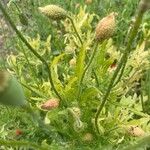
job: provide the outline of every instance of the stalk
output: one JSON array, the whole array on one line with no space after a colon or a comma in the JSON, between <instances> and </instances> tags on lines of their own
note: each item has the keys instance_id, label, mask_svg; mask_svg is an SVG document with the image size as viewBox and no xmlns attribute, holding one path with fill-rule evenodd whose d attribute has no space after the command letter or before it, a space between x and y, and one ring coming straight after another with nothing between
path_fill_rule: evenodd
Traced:
<instances>
[{"instance_id":1,"label":"stalk","mask_svg":"<svg viewBox=\"0 0 150 150\"><path fill-rule=\"evenodd\" d=\"M16 8L19 13L23 13L22 12L16 3L17 2L12 1L12 2Z\"/></svg>"},{"instance_id":2,"label":"stalk","mask_svg":"<svg viewBox=\"0 0 150 150\"><path fill-rule=\"evenodd\" d=\"M98 41L96 44L93 52L91 58L90 58L88 63L84 70L83 74L82 75L80 83L82 84L83 80L85 75L93 60L97 50L98 46Z\"/></svg>"},{"instance_id":3,"label":"stalk","mask_svg":"<svg viewBox=\"0 0 150 150\"><path fill-rule=\"evenodd\" d=\"M148 0L141 0L140 5L139 3L139 7L138 14L136 20L134 24L133 30L130 32L128 44L126 50L128 50L130 54L130 51L129 51L131 48L133 41L133 39L136 35L138 31L138 29L142 21L143 16L146 11L150 8L150 1ZM121 71L120 76L119 75L118 79L114 85L116 85L121 79L122 78L125 67L126 67L127 59L124 61L123 67Z\"/></svg>"},{"instance_id":4,"label":"stalk","mask_svg":"<svg viewBox=\"0 0 150 150\"><path fill-rule=\"evenodd\" d=\"M97 51L98 46L98 42L97 41L93 52L91 57L90 57L89 61L84 70L81 76L81 78L79 82L79 90L77 94L77 100L81 99L80 98L81 93L81 89L84 77L86 73L92 62ZM95 73L95 75L96 75L96 74Z\"/></svg>"},{"instance_id":5,"label":"stalk","mask_svg":"<svg viewBox=\"0 0 150 150\"><path fill-rule=\"evenodd\" d=\"M79 99L81 92L81 88L83 80L85 75L93 60L97 50L98 46L98 42L97 42L94 49L93 53L90 59L89 60L89 61L83 72L82 77L81 75L81 79L79 83L79 91L77 95L77 99ZM72 18L69 16L67 16L69 20L70 20L75 32L75 33L77 36L81 44L82 46L83 44L83 43L82 39L77 30ZM93 70L95 77L97 77L95 71ZM97 82L98 84L98 80L96 80Z\"/></svg>"},{"instance_id":6,"label":"stalk","mask_svg":"<svg viewBox=\"0 0 150 150\"><path fill-rule=\"evenodd\" d=\"M142 0L139 6L141 7L139 7L138 16L137 14L136 20L132 29L129 35L129 40L127 46L121 59L115 71L111 80L102 100L102 102L99 106L96 113L95 120L95 127L97 132L100 133L98 125L98 119L101 112L106 103L110 93L112 89L116 79L123 65L127 65L126 64L127 60L128 60L128 56L130 53L132 49L132 44L138 32L138 30L142 21L143 16L145 12L146 11L144 6L146 5L149 0ZM122 72L124 71L125 66L124 66ZM118 78L121 79L121 77ZM117 82L119 82L118 80Z\"/></svg>"},{"instance_id":7,"label":"stalk","mask_svg":"<svg viewBox=\"0 0 150 150\"><path fill-rule=\"evenodd\" d=\"M77 36L81 44L82 46L83 44L83 42L76 28L72 18L69 16L66 17L70 20L70 21L72 25Z\"/></svg>"},{"instance_id":8,"label":"stalk","mask_svg":"<svg viewBox=\"0 0 150 150\"><path fill-rule=\"evenodd\" d=\"M56 89L52 79L51 71L48 64L44 58L39 55L36 51L29 43L22 34L16 27L14 23L6 11L2 4L2 2L0 2L0 9L2 12L5 18L9 23L12 28L16 33L18 36L22 41L35 56L46 66L46 70L47 70L50 83L52 89L58 97L61 101L62 99L62 97L61 97Z\"/></svg>"}]
</instances>

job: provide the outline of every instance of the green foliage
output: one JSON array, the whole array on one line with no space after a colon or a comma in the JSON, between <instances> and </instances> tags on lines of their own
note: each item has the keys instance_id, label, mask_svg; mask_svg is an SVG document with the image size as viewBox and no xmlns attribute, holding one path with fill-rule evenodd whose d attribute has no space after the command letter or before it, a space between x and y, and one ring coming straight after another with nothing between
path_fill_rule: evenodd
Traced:
<instances>
[{"instance_id":1,"label":"green foliage","mask_svg":"<svg viewBox=\"0 0 150 150\"><path fill-rule=\"evenodd\" d=\"M41 109L40 105L52 98L57 97L57 95L49 81L50 79L47 73L47 69L44 63L36 57L20 39L16 37L14 45L17 52L8 55L5 64L9 72L16 75L19 81L24 88L25 94L28 101L45 125L47 129L38 126L34 119L22 109L10 108L1 107L0 116L1 116L0 123L1 128L0 133L0 144L5 146L0 148L9 149L14 149L21 146L26 149L32 148L39 149L90 149L103 149L105 150L118 149L144 149L149 146L149 131L150 133L149 114L150 94L149 87L149 34L150 36L148 21L149 15L147 14L142 23L136 38L132 46L121 80L113 85L108 97L108 101L103 108L98 120L98 126L101 134L96 133L94 120L96 111L101 103L110 82L122 55L126 48L126 44L132 26L131 21L139 0L133 1L126 0L120 1L116 0L96 1L90 5L82 6L86 3L83 1L50 1L46 0L42 1L21 1L17 0L10 1L8 10L12 19L14 18L15 24L21 26L21 31L27 41L31 46L47 63L52 76L52 80L61 98L59 107L48 111ZM95 45L95 34L94 30L99 18L100 18L113 11L119 14L117 18L118 22L117 27L116 34L110 39L98 44L95 56L86 73L81 84L82 77L85 69L93 52ZM74 13L69 12L72 22L68 17L63 21L52 21L40 14L37 7L49 4L49 3L58 4L58 3ZM128 129L133 126L138 126L144 133L144 137L140 136L134 136ZM19 16L14 3L25 16L19 20ZM19 129L24 132L20 135L15 135L15 129ZM80 3L80 7L74 8L76 3ZM76 60L74 64L69 63L72 59ZM87 133L91 134L92 138L86 137ZM135 144L133 147L126 147L130 144ZM77 32L81 38L82 43L77 34ZM4 63L0 63L0 67L4 65ZM139 142L137 145L134 143ZM75 31L73 25L77 31Z\"/></svg>"}]
</instances>

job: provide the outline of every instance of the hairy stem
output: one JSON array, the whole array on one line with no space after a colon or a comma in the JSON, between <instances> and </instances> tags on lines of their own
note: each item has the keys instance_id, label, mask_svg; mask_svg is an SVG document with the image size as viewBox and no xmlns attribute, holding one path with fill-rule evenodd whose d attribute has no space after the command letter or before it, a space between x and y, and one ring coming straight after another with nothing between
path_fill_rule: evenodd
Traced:
<instances>
[{"instance_id":1,"label":"hairy stem","mask_svg":"<svg viewBox=\"0 0 150 150\"><path fill-rule=\"evenodd\" d=\"M113 88L114 83L123 65L127 65L126 64L128 56L130 53L132 49L132 44L138 32L138 29L142 21L143 16L145 11L143 11L143 9L139 9L138 14L136 18L136 20L132 29L129 35L129 40L127 46L121 59L115 71L111 80L102 100L102 101L97 110L95 118L95 127L97 132L100 133L99 130L98 123L98 119L101 112L106 103L112 88ZM125 66L124 67L122 73L124 70ZM139 7L141 8L143 6ZM120 78L121 80L121 77Z\"/></svg>"},{"instance_id":2,"label":"hairy stem","mask_svg":"<svg viewBox=\"0 0 150 150\"><path fill-rule=\"evenodd\" d=\"M17 2L12 1L12 2L16 8L19 13L23 13L22 12L16 3Z\"/></svg>"},{"instance_id":3,"label":"hairy stem","mask_svg":"<svg viewBox=\"0 0 150 150\"><path fill-rule=\"evenodd\" d=\"M128 50L130 52L134 37L135 37L138 31L138 29L141 23L142 19L142 18L144 14L150 7L150 1L148 0L141 0L140 5L139 3L139 7L138 14L136 20L134 24L133 30L130 32L128 44L126 50ZM127 61L127 58L124 62L123 67L121 71L120 76L119 75L118 79L114 85L116 85L121 79L123 75L123 73L125 69Z\"/></svg>"},{"instance_id":4,"label":"hairy stem","mask_svg":"<svg viewBox=\"0 0 150 150\"><path fill-rule=\"evenodd\" d=\"M84 70L83 74L82 75L80 83L82 84L83 80L85 75L93 60L96 53L98 47L98 43L96 43L94 50L92 54L91 58L90 58L88 63Z\"/></svg>"},{"instance_id":5,"label":"hairy stem","mask_svg":"<svg viewBox=\"0 0 150 150\"><path fill-rule=\"evenodd\" d=\"M0 3L0 9L2 12L5 18L10 24L12 28L16 33L18 36L22 41L35 56L45 65L47 70L50 83L52 89L59 98L61 101L62 99L55 87L55 86L53 82L51 72L48 64L45 59L38 54L34 48L33 48L22 34L16 27L14 23L6 11L1 2Z\"/></svg>"},{"instance_id":6,"label":"hairy stem","mask_svg":"<svg viewBox=\"0 0 150 150\"><path fill-rule=\"evenodd\" d=\"M92 62L96 53L98 47L98 43L97 41L93 52L91 57L90 57L89 61L84 70L82 74L81 78L79 82L79 90L77 96L77 100L81 99L80 98L82 85L84 77Z\"/></svg>"},{"instance_id":7,"label":"hairy stem","mask_svg":"<svg viewBox=\"0 0 150 150\"><path fill-rule=\"evenodd\" d=\"M98 44L97 42L93 53L87 65L88 66L86 66L81 78L79 85L79 90L77 98L78 97L77 99L79 99L81 91L81 87L84 77L86 73L86 72L91 64L94 58L98 45ZM76 28L72 18L69 16L68 17L69 21L70 20L76 34L81 44L82 46L83 44L83 43L82 39L79 34ZM97 77L95 71L93 70L95 77ZM98 80L96 80L97 82L98 84Z\"/></svg>"},{"instance_id":8,"label":"hairy stem","mask_svg":"<svg viewBox=\"0 0 150 150\"><path fill-rule=\"evenodd\" d=\"M70 20L76 34L81 44L82 46L83 44L83 42L76 28L72 18L69 16L68 17L69 21Z\"/></svg>"}]
</instances>

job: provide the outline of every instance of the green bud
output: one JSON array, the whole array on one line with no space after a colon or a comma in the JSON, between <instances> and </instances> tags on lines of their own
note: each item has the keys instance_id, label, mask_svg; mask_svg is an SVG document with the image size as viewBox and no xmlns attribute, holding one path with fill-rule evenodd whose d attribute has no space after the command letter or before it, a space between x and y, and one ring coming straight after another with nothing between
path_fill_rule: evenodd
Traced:
<instances>
[{"instance_id":1,"label":"green bud","mask_svg":"<svg viewBox=\"0 0 150 150\"><path fill-rule=\"evenodd\" d=\"M67 12L62 8L56 5L48 5L44 7L39 7L40 12L42 13L48 17L54 20L56 20L65 19L67 16Z\"/></svg>"}]
</instances>

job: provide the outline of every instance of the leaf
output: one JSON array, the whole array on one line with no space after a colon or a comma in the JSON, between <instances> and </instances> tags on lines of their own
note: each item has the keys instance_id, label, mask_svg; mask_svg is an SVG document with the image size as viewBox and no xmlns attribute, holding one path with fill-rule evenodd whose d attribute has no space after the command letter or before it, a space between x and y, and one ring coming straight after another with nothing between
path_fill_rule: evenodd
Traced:
<instances>
[{"instance_id":1,"label":"leaf","mask_svg":"<svg viewBox=\"0 0 150 150\"><path fill-rule=\"evenodd\" d=\"M75 73L79 81L80 81L84 70L85 59L86 55L86 49L85 45L83 45L80 50L79 54L77 58L77 62L76 66Z\"/></svg>"},{"instance_id":2,"label":"leaf","mask_svg":"<svg viewBox=\"0 0 150 150\"><path fill-rule=\"evenodd\" d=\"M69 79L68 84L65 85L65 92L69 91L71 88L74 88L75 83L76 85L77 77L73 77Z\"/></svg>"},{"instance_id":3,"label":"leaf","mask_svg":"<svg viewBox=\"0 0 150 150\"><path fill-rule=\"evenodd\" d=\"M59 62L65 55L66 54L62 54L54 58L51 64L51 71L53 80L56 87L59 92L63 93L63 88L64 88L60 80L59 81L58 70L58 66Z\"/></svg>"},{"instance_id":4,"label":"leaf","mask_svg":"<svg viewBox=\"0 0 150 150\"><path fill-rule=\"evenodd\" d=\"M81 102L83 103L89 101L90 101L94 98L92 97L99 96L97 95L101 92L95 87L90 87L85 90L84 91L82 95L81 96Z\"/></svg>"}]
</instances>

